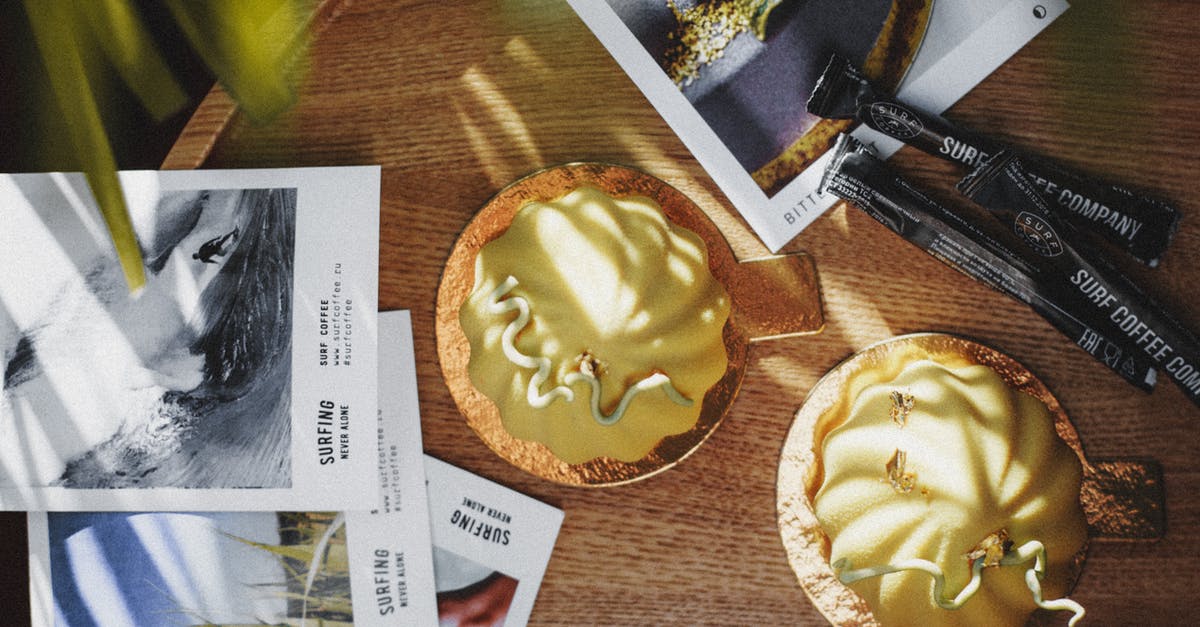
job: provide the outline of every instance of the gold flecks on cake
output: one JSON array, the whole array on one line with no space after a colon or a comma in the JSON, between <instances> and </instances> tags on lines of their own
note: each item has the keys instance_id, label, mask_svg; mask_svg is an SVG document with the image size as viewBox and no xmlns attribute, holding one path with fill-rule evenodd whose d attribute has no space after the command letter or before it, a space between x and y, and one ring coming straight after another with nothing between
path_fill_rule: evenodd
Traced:
<instances>
[{"instance_id":1,"label":"gold flecks on cake","mask_svg":"<svg viewBox=\"0 0 1200 627\"><path fill-rule=\"evenodd\" d=\"M896 449L893 455L885 465L886 474L889 483L896 492L906 494L912 491L916 483L916 474L906 470L907 460L907 455L906 451Z\"/></svg>"},{"instance_id":2,"label":"gold flecks on cake","mask_svg":"<svg viewBox=\"0 0 1200 627\"><path fill-rule=\"evenodd\" d=\"M902 428L907 424L908 417L914 406L914 399L912 395L899 391L892 391L890 397L892 405L890 412L890 417L892 421Z\"/></svg>"},{"instance_id":3,"label":"gold flecks on cake","mask_svg":"<svg viewBox=\"0 0 1200 627\"><path fill-rule=\"evenodd\" d=\"M1002 528L988 535L982 540L965 556L970 563L982 558L984 567L995 567L1001 565L1001 559L1012 549L1013 543L1007 530Z\"/></svg>"},{"instance_id":4,"label":"gold flecks on cake","mask_svg":"<svg viewBox=\"0 0 1200 627\"><path fill-rule=\"evenodd\" d=\"M574 361L578 364L578 371L585 375L598 378L607 371L607 366L593 354L590 350L586 350L575 357Z\"/></svg>"}]
</instances>

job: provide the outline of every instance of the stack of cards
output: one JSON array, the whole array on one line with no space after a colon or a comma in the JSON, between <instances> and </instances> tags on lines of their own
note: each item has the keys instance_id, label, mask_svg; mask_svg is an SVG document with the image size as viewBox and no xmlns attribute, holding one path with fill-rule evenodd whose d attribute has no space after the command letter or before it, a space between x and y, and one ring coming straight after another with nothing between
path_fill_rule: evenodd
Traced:
<instances>
[{"instance_id":1,"label":"stack of cards","mask_svg":"<svg viewBox=\"0 0 1200 627\"><path fill-rule=\"evenodd\" d=\"M0 508L28 511L30 583L34 625L435 625L491 618L491 624L521 625L527 619L561 523L563 512L422 454L411 324L407 312L377 314L379 167L126 173L122 177L149 278L144 289L130 295L85 180L69 174L12 175L0 179L0 346L4 379L0 407Z\"/></svg>"}]
</instances>

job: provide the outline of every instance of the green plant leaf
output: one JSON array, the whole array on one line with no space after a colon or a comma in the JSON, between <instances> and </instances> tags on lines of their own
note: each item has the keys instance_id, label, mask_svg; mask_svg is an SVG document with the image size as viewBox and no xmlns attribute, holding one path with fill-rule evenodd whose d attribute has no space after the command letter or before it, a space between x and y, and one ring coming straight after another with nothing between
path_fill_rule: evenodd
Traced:
<instances>
[{"instance_id":1,"label":"green plant leaf","mask_svg":"<svg viewBox=\"0 0 1200 627\"><path fill-rule=\"evenodd\" d=\"M193 2L186 0L166 0L166 4L192 46L242 108L253 120L260 121L271 119L290 106L295 96L288 74L305 47L302 35L305 25L303 14L295 0L259 0L252 2L225 0L206 2Z\"/></svg>"},{"instance_id":2,"label":"green plant leaf","mask_svg":"<svg viewBox=\"0 0 1200 627\"><path fill-rule=\"evenodd\" d=\"M139 290L145 283L145 271L139 247L116 171L116 163L105 131L89 77L84 68L80 38L68 3L24 0L24 5L38 49L49 73L52 90L61 109L72 141L93 194L99 205L101 214L112 236L115 250L131 290Z\"/></svg>"},{"instance_id":3,"label":"green plant leaf","mask_svg":"<svg viewBox=\"0 0 1200 627\"><path fill-rule=\"evenodd\" d=\"M78 23L88 26L86 30L125 83L156 120L160 121L181 110L187 103L187 95L174 76L157 45L138 16L136 9L129 0L91 0L72 3ZM78 34L83 35L84 28L80 28Z\"/></svg>"},{"instance_id":4,"label":"green plant leaf","mask_svg":"<svg viewBox=\"0 0 1200 627\"><path fill-rule=\"evenodd\" d=\"M39 55L48 71L51 97L60 111L71 149L68 154L78 160L113 239L114 248L131 291L139 290L147 281L142 256L119 180L116 162L101 112L107 90L114 84L107 80L107 70L114 68L124 84L155 118L162 119L181 109L187 98L130 0L22 0ZM295 72L307 50L306 21L312 10L312 0L214 0L203 2L167 0L167 5L191 45L244 110L255 122L271 119L294 103ZM47 137L47 144L54 145L54 137Z\"/></svg>"}]
</instances>

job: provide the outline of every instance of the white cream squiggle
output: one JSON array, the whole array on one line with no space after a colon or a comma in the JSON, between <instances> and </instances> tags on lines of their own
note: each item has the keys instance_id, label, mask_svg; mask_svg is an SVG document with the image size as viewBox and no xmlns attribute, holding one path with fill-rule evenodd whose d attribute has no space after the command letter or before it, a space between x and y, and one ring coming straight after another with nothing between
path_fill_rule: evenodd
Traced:
<instances>
[{"instance_id":1,"label":"white cream squiggle","mask_svg":"<svg viewBox=\"0 0 1200 627\"><path fill-rule=\"evenodd\" d=\"M544 408L557 397L561 396L569 403L574 399L574 392L565 386L557 386L545 394L540 394L540 387L548 379L552 364L548 358L528 356L520 352L515 345L515 337L529 322L530 312L527 300L520 297L513 297L502 300L519 282L510 275L506 280L496 287L489 296L488 311L495 314L503 314L514 310L518 311L518 316L508 324L503 332L501 341L503 353L513 363L521 368L536 369L527 389L527 400L534 408Z\"/></svg>"},{"instance_id":2,"label":"white cream squiggle","mask_svg":"<svg viewBox=\"0 0 1200 627\"><path fill-rule=\"evenodd\" d=\"M669 377L662 373L655 373L639 381L627 389L611 414L605 415L598 405L603 391L598 378L586 372L571 372L564 377L565 385L556 386L543 394L539 389L549 378L552 365L550 358L525 355L515 347L515 338L529 322L530 312L528 301L519 295L506 298L518 283L517 279L510 275L492 291L489 297L488 312L500 315L516 310L519 315L504 328L501 339L503 353L512 363L522 368L537 369L530 380L526 394L527 400L532 407L545 408L558 396L571 403L574 399L574 392L568 386L580 382L589 382L591 390L590 410L595 421L602 425L613 425L621 419L636 394L660 387L672 402L685 407L692 405L694 401L682 395L672 384Z\"/></svg>"},{"instance_id":3,"label":"white cream squiggle","mask_svg":"<svg viewBox=\"0 0 1200 627\"><path fill-rule=\"evenodd\" d=\"M933 598L936 604L943 609L951 610L958 609L972 597L981 585L981 574L984 567L984 558L977 559L973 562L971 579L953 599L946 599L943 595L945 584L944 574L938 565L930 561L918 558L902 560L894 564L858 569L852 569L848 558L843 558L831 564L838 573L839 580L847 584L867 578L908 570L917 570L929 574L934 580ZM1041 581L1045 575L1046 549L1040 541L1032 540L1006 554L1000 561L1000 566L1019 564L1034 559L1036 564L1025 572L1025 581L1032 594L1036 605L1041 609L1071 611L1073 615L1067 626L1073 627L1084 617L1085 609L1075 601L1065 598L1045 601L1042 596Z\"/></svg>"}]
</instances>

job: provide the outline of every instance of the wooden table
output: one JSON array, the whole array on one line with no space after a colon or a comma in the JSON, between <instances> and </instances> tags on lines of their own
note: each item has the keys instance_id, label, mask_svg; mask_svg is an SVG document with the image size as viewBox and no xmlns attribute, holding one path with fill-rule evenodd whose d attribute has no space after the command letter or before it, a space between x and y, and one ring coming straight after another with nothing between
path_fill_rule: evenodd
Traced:
<instances>
[{"instance_id":1,"label":"wooden table","mask_svg":"<svg viewBox=\"0 0 1200 627\"><path fill-rule=\"evenodd\" d=\"M596 160L630 165L661 177L691 197L717 224L740 259L767 252L700 166L573 12L561 0L450 2L359 0L326 4L300 100L290 112L270 125L256 126L234 111L220 91L207 98L163 166L170 168L382 164L381 308L413 310L425 448L428 452L565 509L566 520L531 619L537 625L628 624L823 624L790 571L776 526L776 468L787 429L806 392L831 367L864 345L913 331L946 331L976 338L1022 361L1055 392L1079 431L1088 457L1157 459L1165 476L1167 534L1158 542L1093 543L1074 597L1087 607L1094 624L1173 624L1187 621L1200 597L1192 577L1200 562L1200 413L1170 382L1148 395L1138 392L1086 356L1029 309L958 274L883 229L857 210L839 206L818 220L784 249L811 253L819 269L827 325L819 335L753 344L743 386L725 422L702 448L676 468L629 486L584 490L552 484L515 469L492 453L464 423L441 376L435 342L435 298L442 267L460 231L480 207L504 185L533 170L566 161ZM1160 268L1130 271L1200 329L1200 186L1196 185L1200 90L1200 12L1185 0L1077 0L1077 5L952 109L949 116L965 124L1172 200L1187 213L1182 230ZM954 168L906 148L891 160L894 166L949 204L962 205L950 186L960 176Z\"/></svg>"}]
</instances>

